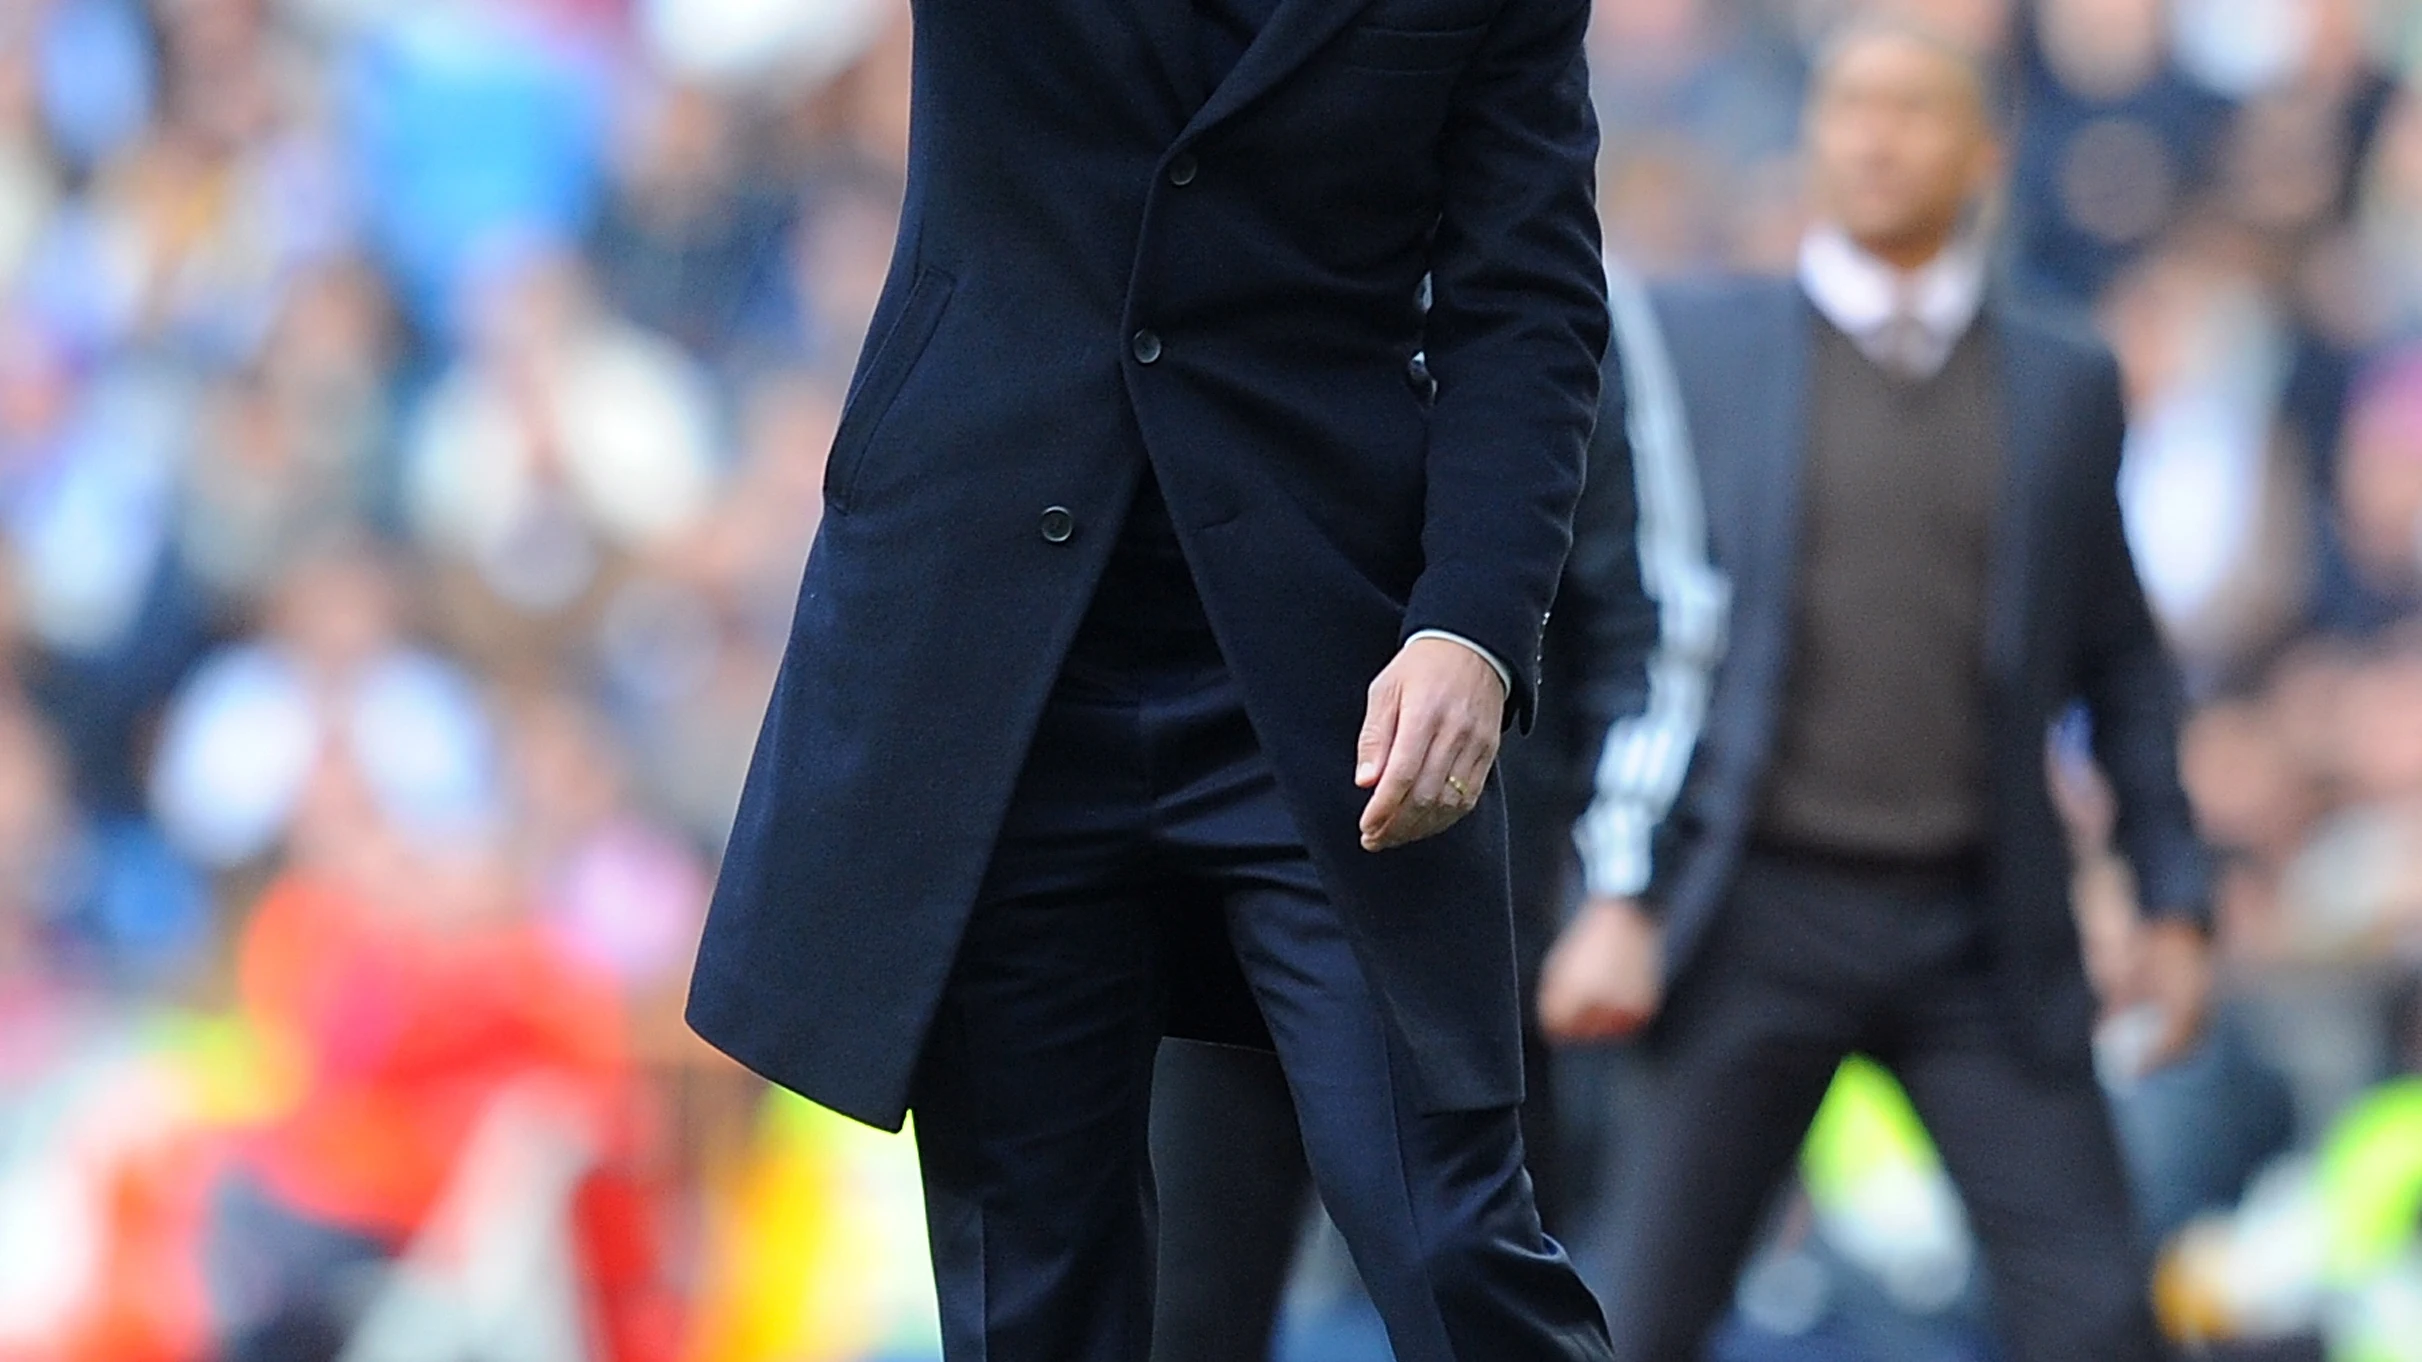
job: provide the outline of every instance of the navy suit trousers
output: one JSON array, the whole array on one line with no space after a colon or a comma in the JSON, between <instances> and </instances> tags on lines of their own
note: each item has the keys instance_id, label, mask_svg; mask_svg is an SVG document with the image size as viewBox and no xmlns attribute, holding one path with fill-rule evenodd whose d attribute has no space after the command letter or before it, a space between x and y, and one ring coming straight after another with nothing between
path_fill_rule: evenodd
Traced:
<instances>
[{"instance_id":1,"label":"navy suit trousers","mask_svg":"<svg viewBox=\"0 0 2422 1362\"><path fill-rule=\"evenodd\" d=\"M948 1362L1141 1362L1151 1347L1155 1230L1147 1131L1151 1074L1172 994L1205 965L1200 952L1230 949L1284 1066L1312 1172L1383 1317L1399 1362L1606 1358L1608 1343L1596 1303L1538 1224L1513 1108L1422 1115L1401 1077L1405 1058L1385 1027L1208 629L1185 610L1134 611L1111 589L1097 605L1054 688L918 1069L912 1097Z\"/></svg>"}]
</instances>

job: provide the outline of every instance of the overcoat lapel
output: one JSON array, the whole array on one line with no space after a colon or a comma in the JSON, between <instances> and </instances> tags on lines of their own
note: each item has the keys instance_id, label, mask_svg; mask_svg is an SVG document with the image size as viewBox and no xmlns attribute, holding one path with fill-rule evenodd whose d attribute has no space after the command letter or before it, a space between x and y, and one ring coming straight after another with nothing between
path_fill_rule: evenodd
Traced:
<instances>
[{"instance_id":1,"label":"overcoat lapel","mask_svg":"<svg viewBox=\"0 0 2422 1362\"><path fill-rule=\"evenodd\" d=\"M1149 51L1154 70L1153 75L1169 96L1175 115L1172 126L1181 126L1205 104L1211 93L1196 44L1197 15L1191 0L1107 0L1108 7L1119 22L1136 31Z\"/></svg>"},{"instance_id":2,"label":"overcoat lapel","mask_svg":"<svg viewBox=\"0 0 2422 1362\"><path fill-rule=\"evenodd\" d=\"M1191 141L1261 97L1297 68L1350 21L1370 0L1282 0L1234 66L1188 124L1180 140ZM1164 8L1192 10L1185 0L1163 0Z\"/></svg>"}]
</instances>

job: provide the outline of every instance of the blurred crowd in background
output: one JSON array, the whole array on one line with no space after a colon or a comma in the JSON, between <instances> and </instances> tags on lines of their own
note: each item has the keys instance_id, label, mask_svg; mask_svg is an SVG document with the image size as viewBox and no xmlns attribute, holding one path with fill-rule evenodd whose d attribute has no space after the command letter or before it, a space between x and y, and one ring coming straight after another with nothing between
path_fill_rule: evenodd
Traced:
<instances>
[{"instance_id":1,"label":"blurred crowd in background","mask_svg":"<svg viewBox=\"0 0 2422 1362\"><path fill-rule=\"evenodd\" d=\"M901 1147L769 1094L685 1035L678 1009L693 940L817 521L823 451L890 253L905 165L908 31L904 0L8 0L0 6L0 1361L282 1358L802 1361L931 1355L915 1178ZM2227 1001L2207 1053L2175 1073L2130 1067L2125 874L2109 868L2093 778L2057 754L2110 1011L2111 1070L2165 1256L2163 1314L2180 1335L2325 1334L2346 1358L2422 1356L2422 273L2422 5L2401 0L1908 0L1899 5L2002 56L2014 121L2002 234L2009 287L2092 311L2121 354L2135 417L2123 487L2139 561L2191 679L2187 781L2228 865L2220 928ZM1809 46L1849 0L1600 0L1592 35L1610 246L1650 275L1789 266L1801 224L1793 152ZM1812 1149L1812 1192L1899 1185ZM1889 1192L1868 1239L1922 1241Z\"/></svg>"}]
</instances>

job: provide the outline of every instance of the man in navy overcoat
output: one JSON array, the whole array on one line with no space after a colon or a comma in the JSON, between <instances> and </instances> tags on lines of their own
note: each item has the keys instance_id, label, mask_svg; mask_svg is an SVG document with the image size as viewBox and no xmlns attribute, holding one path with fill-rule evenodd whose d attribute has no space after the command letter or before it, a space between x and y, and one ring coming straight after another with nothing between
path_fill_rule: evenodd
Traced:
<instances>
[{"instance_id":1,"label":"man in navy overcoat","mask_svg":"<svg viewBox=\"0 0 2422 1362\"><path fill-rule=\"evenodd\" d=\"M1591 189L1596 140L1581 52L1587 0L919 0L908 186L900 239L827 467L826 510L700 952L689 1016L705 1037L787 1088L886 1128L914 1109L946 1349L953 1362L1141 1358L1150 1339L1152 1191L1143 1133L1152 1054L1164 1031L1275 1045L1295 1092L1313 1174L1375 1297L1400 1362L1603 1357L1603 1322L1533 1211L1514 1114L1521 1074L1502 800L1490 776L1500 733L1530 716L1540 636L1568 541L1608 328Z\"/></svg>"}]
</instances>

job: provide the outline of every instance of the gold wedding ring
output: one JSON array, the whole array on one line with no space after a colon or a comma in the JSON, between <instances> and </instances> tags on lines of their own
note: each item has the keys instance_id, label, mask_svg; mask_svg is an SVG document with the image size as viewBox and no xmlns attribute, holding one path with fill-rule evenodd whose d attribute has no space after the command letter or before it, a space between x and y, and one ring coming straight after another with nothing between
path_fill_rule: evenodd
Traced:
<instances>
[{"instance_id":1,"label":"gold wedding ring","mask_svg":"<svg viewBox=\"0 0 2422 1362\"><path fill-rule=\"evenodd\" d=\"M1467 799L1471 798L1471 791L1464 781L1454 775L1450 774L1445 777L1445 784L1460 798Z\"/></svg>"}]
</instances>

